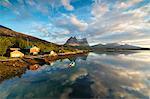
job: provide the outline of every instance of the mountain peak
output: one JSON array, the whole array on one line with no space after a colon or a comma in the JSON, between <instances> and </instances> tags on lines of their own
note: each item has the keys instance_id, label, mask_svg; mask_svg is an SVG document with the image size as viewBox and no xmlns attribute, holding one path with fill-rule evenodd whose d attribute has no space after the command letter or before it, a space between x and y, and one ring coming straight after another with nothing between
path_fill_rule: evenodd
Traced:
<instances>
[{"instance_id":1,"label":"mountain peak","mask_svg":"<svg viewBox=\"0 0 150 99\"><path fill-rule=\"evenodd\" d=\"M73 40L77 40L77 38L75 37L71 37L68 39Z\"/></svg>"},{"instance_id":2,"label":"mountain peak","mask_svg":"<svg viewBox=\"0 0 150 99\"><path fill-rule=\"evenodd\" d=\"M75 38L77 37L70 37L65 44L65 45L76 46L89 46L89 45L86 38L80 39Z\"/></svg>"}]
</instances>

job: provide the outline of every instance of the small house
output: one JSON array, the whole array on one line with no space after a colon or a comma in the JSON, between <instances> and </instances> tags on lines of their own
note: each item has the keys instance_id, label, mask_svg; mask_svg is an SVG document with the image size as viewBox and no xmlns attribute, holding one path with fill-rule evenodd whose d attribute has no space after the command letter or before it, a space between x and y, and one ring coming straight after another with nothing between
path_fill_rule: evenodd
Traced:
<instances>
[{"instance_id":1,"label":"small house","mask_svg":"<svg viewBox=\"0 0 150 99\"><path fill-rule=\"evenodd\" d=\"M40 48L39 48L35 46L31 48L30 49L30 54L36 55L40 52Z\"/></svg>"},{"instance_id":2,"label":"small house","mask_svg":"<svg viewBox=\"0 0 150 99\"><path fill-rule=\"evenodd\" d=\"M24 57L24 54L21 52L17 50L14 51L10 53L10 57L19 58L20 57Z\"/></svg>"},{"instance_id":3,"label":"small house","mask_svg":"<svg viewBox=\"0 0 150 99\"><path fill-rule=\"evenodd\" d=\"M50 56L57 56L57 53L53 51L51 51L49 55Z\"/></svg>"}]
</instances>

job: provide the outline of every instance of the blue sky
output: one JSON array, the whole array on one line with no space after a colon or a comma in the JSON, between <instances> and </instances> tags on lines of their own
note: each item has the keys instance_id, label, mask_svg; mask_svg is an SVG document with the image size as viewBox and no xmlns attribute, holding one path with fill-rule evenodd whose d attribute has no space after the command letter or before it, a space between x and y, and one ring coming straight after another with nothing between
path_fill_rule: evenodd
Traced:
<instances>
[{"instance_id":1,"label":"blue sky","mask_svg":"<svg viewBox=\"0 0 150 99\"><path fill-rule=\"evenodd\" d=\"M62 44L71 36L75 36L78 38L82 38L86 37L91 45L102 43L112 43L116 42L120 43L125 44L125 43L135 45L146 47L150 47L150 0L0 0L0 24L11 28L16 31L20 32L53 42L55 43Z\"/></svg>"}]
</instances>

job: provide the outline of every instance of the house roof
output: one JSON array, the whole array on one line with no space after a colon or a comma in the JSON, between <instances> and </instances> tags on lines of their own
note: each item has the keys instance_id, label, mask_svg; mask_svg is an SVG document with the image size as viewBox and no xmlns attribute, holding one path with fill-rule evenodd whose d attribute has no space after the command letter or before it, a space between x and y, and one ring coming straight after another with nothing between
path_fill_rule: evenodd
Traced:
<instances>
[{"instance_id":1,"label":"house roof","mask_svg":"<svg viewBox=\"0 0 150 99\"><path fill-rule=\"evenodd\" d=\"M15 51L16 49L16 51L21 49L19 48L10 48L10 50Z\"/></svg>"},{"instance_id":2,"label":"house roof","mask_svg":"<svg viewBox=\"0 0 150 99\"><path fill-rule=\"evenodd\" d=\"M22 54L24 54L22 52L18 51L14 51L10 53L13 54L19 54L17 53Z\"/></svg>"}]
</instances>

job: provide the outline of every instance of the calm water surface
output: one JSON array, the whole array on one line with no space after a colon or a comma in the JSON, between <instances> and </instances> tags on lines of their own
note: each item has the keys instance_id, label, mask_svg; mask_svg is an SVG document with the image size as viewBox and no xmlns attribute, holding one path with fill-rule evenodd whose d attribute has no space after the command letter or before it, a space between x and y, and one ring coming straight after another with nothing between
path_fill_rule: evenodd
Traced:
<instances>
[{"instance_id":1,"label":"calm water surface","mask_svg":"<svg viewBox=\"0 0 150 99\"><path fill-rule=\"evenodd\" d=\"M114 99L112 98L132 99L136 98L149 99L150 93L150 52L146 51L135 53L98 53L100 54L93 53L89 53L89 55L76 58L72 58L68 59L60 60L53 62L49 65L44 65L35 71L27 70L26 73L21 76L21 78L16 77L4 81L0 83L0 99L5 99L5 98L9 99L16 98L20 99L25 98L25 99L34 98L58 98L62 99L73 98L109 98ZM72 62L75 62L75 66L72 67L68 65Z\"/></svg>"}]
</instances>

